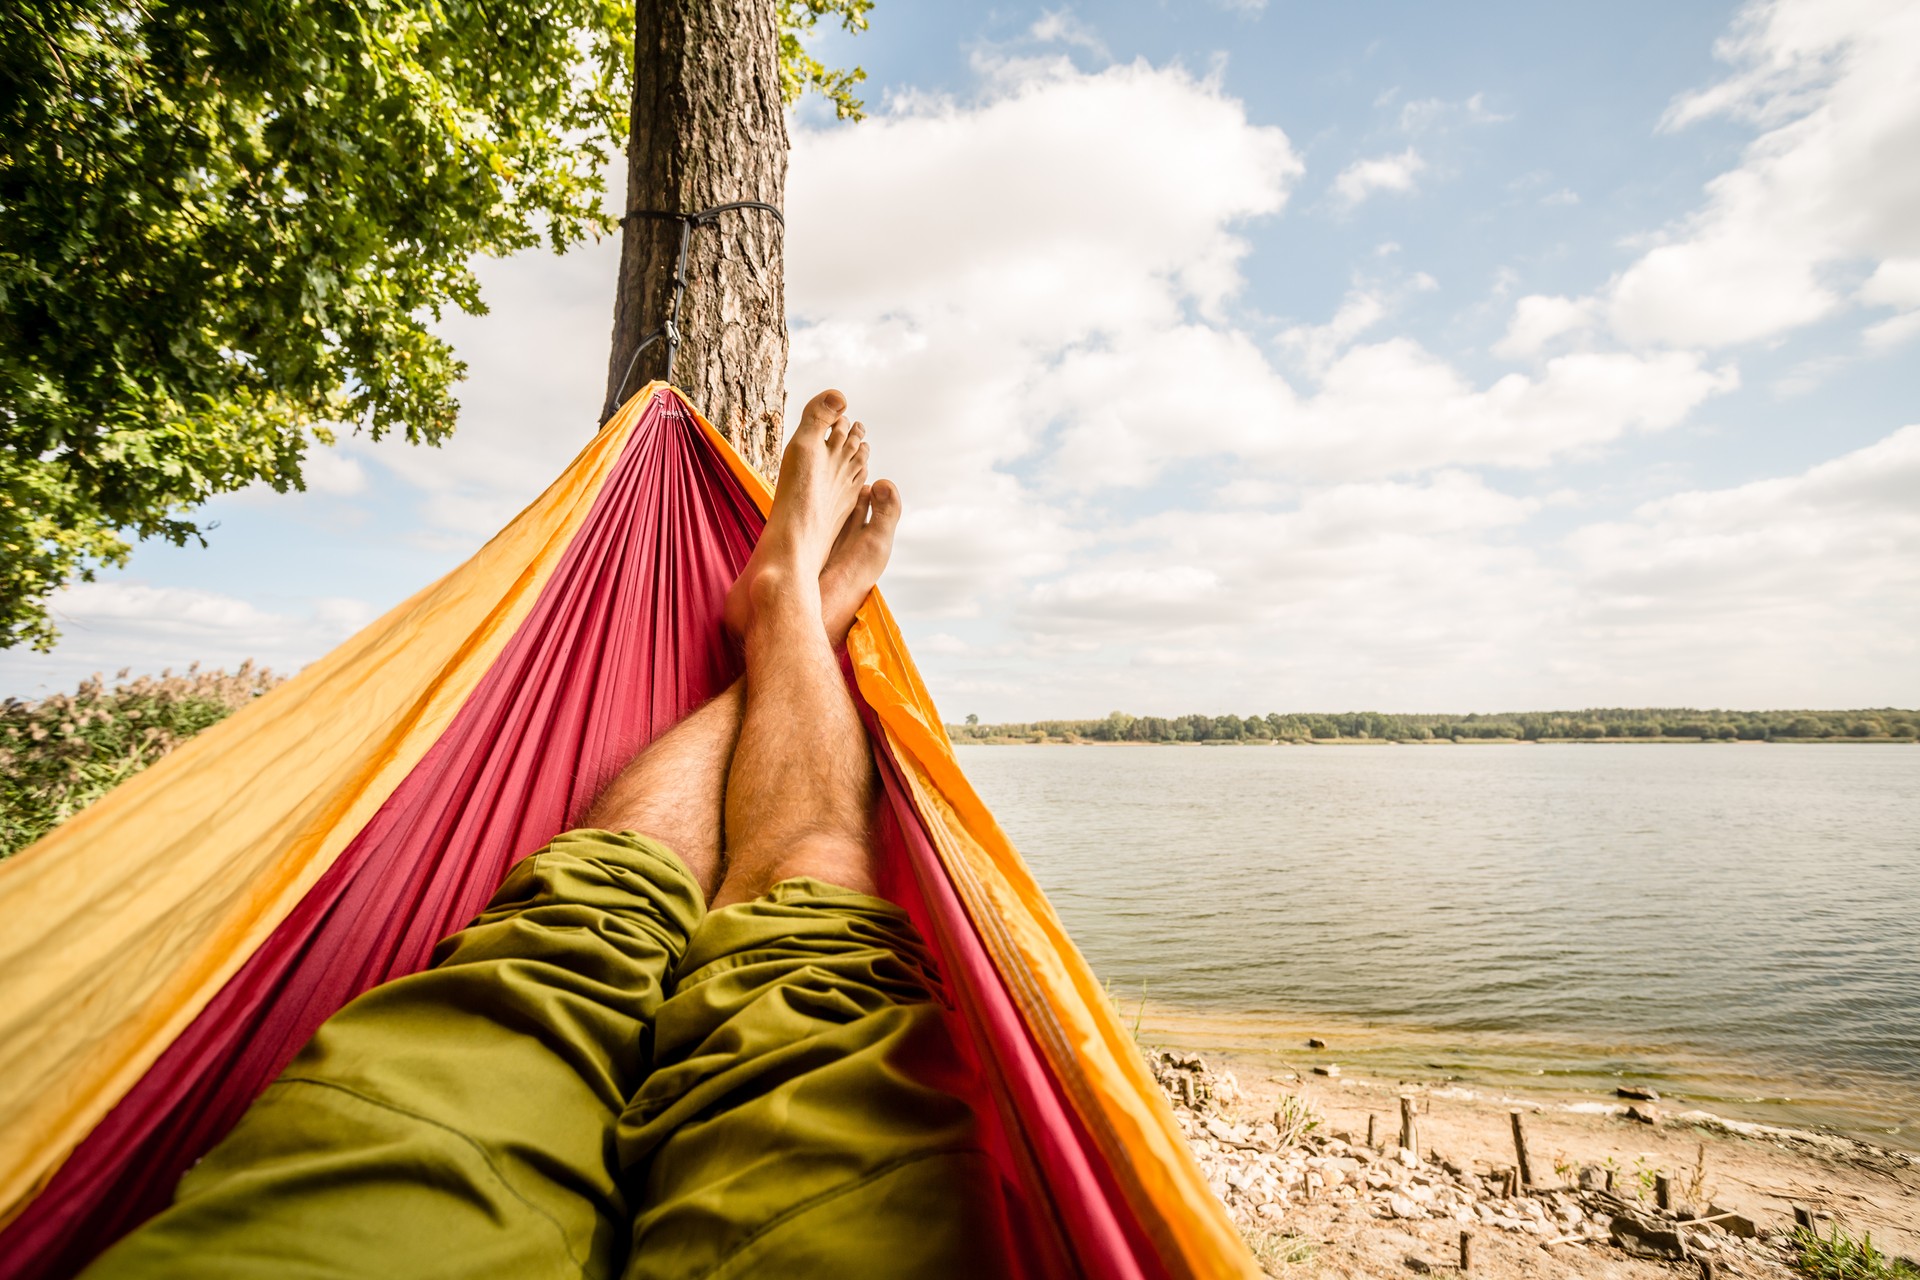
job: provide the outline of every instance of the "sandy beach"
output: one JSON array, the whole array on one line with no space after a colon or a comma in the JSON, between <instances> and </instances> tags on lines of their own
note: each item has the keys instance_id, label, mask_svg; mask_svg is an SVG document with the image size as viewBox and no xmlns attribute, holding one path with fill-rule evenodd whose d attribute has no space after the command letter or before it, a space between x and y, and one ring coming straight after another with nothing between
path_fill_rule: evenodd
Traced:
<instances>
[{"instance_id":1,"label":"sandy beach","mask_svg":"<svg viewBox=\"0 0 1920 1280\"><path fill-rule=\"evenodd\" d=\"M1149 1057L1211 1184L1271 1275L1367 1277L1459 1272L1462 1236L1467 1238L1471 1275L1495 1277L1794 1277L1788 1240L1798 1208L1825 1234L1835 1226L1895 1256L1920 1257L1920 1157L1830 1135L1724 1119L1671 1099L1587 1102L1451 1083L1279 1070L1255 1055L1153 1049ZM1533 1185L1517 1178L1513 1113L1521 1114ZM1402 1098L1411 1099L1415 1149L1401 1148ZM1658 1175L1667 1178L1668 1208L1656 1204Z\"/></svg>"}]
</instances>

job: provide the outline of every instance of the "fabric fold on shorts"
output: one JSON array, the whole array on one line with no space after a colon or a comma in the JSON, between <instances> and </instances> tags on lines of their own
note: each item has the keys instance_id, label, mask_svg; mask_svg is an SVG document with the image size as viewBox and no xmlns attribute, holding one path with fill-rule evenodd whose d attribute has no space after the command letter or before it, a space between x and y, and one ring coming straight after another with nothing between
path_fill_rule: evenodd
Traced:
<instances>
[{"instance_id":1,"label":"fabric fold on shorts","mask_svg":"<svg viewBox=\"0 0 1920 1280\"><path fill-rule=\"evenodd\" d=\"M762 898L711 912L694 935L655 1022L654 1069L619 1122L619 1153L635 1184L636 1217L627 1280L763 1275L804 1277L992 1275L1000 1271L993 1243L1007 1237L994 1216L1002 1199L961 1090L934 961L903 911L889 902L808 879L784 880Z\"/></svg>"},{"instance_id":2,"label":"fabric fold on shorts","mask_svg":"<svg viewBox=\"0 0 1920 1280\"><path fill-rule=\"evenodd\" d=\"M516 866L480 917L435 949L435 967L368 991L330 1018L227 1138L183 1178L173 1205L100 1258L88 1277L473 1277L607 1277L619 1273L631 1214L612 1143L615 1121L651 1067L653 1018L705 909L701 889L666 846L631 833L568 832Z\"/></svg>"}]
</instances>

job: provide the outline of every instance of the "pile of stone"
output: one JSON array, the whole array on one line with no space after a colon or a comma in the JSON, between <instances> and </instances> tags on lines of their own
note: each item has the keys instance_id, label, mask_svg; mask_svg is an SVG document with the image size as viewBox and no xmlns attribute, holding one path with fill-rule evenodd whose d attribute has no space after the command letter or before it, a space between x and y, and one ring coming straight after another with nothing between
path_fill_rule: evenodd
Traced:
<instances>
[{"instance_id":1,"label":"pile of stone","mask_svg":"<svg viewBox=\"0 0 1920 1280\"><path fill-rule=\"evenodd\" d=\"M1714 1208L1697 1215L1680 1206L1664 1211L1613 1193L1601 1168L1583 1167L1572 1187L1522 1187L1511 1168L1470 1171L1431 1150L1419 1152L1398 1145L1397 1131L1372 1144L1353 1134L1327 1131L1304 1103L1287 1101L1271 1118L1240 1119L1234 1104L1246 1100L1232 1072L1213 1069L1198 1055L1161 1051L1151 1055L1151 1067L1212 1190L1245 1234L1277 1227L1291 1213L1313 1204L1342 1206L1380 1219L1449 1221L1466 1230L1482 1228L1532 1237L1547 1247L1589 1245L1617 1249L1638 1257L1700 1260L1709 1274L1716 1263L1743 1254L1754 1263L1779 1263L1781 1248L1746 1217Z\"/></svg>"}]
</instances>

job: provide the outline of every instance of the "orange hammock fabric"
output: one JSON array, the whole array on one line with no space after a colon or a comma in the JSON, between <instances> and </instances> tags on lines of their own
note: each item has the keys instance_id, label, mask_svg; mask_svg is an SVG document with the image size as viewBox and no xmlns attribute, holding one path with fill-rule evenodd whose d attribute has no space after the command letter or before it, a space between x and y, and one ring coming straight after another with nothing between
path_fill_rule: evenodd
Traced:
<instances>
[{"instance_id":1,"label":"orange hammock fabric","mask_svg":"<svg viewBox=\"0 0 1920 1280\"><path fill-rule=\"evenodd\" d=\"M719 629L720 606L772 503L769 488L674 388L653 383L626 404L553 485L477 554L291 680L117 789L0 869L0 1277L66 1276L165 1203L180 1173L214 1144L327 1015L370 986L424 966L434 943L476 914L510 865L566 825L640 746L735 678L736 658ZM1202 1178L1134 1043L1019 856L967 782L892 617L877 590L860 611L847 654L887 795L878 829L890 896L907 908L942 960L957 1041L980 1085L975 1104L1001 1165L1017 1252L1032 1275L1257 1276L1257 1267Z\"/></svg>"}]
</instances>

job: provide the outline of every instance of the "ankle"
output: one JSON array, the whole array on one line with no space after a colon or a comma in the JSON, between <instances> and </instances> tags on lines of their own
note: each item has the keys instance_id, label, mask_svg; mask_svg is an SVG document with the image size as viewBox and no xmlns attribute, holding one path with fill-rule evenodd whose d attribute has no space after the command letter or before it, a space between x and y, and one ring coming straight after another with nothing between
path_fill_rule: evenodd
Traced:
<instances>
[{"instance_id":1,"label":"ankle","mask_svg":"<svg viewBox=\"0 0 1920 1280\"><path fill-rule=\"evenodd\" d=\"M748 584L747 595L754 621L778 619L796 611L817 618L821 609L818 579L796 571L790 566L779 563L770 563L761 567Z\"/></svg>"}]
</instances>

